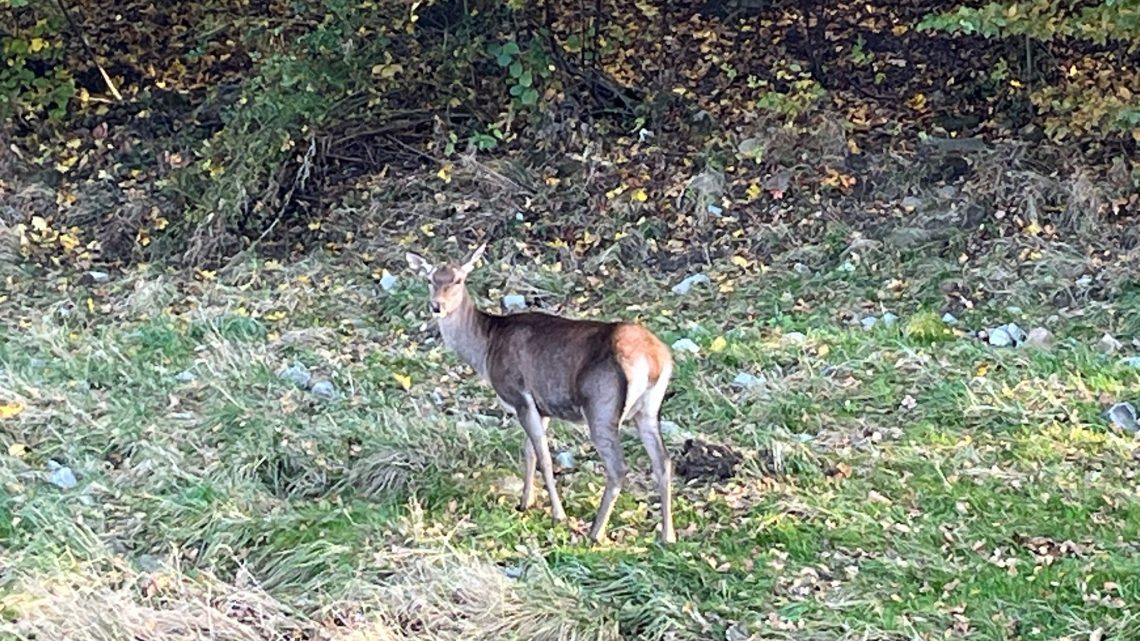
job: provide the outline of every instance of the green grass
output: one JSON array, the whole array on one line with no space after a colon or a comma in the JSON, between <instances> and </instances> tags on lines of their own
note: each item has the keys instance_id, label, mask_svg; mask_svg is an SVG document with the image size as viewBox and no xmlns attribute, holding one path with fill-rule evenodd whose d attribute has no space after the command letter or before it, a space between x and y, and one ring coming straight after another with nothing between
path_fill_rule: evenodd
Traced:
<instances>
[{"instance_id":1,"label":"green grass","mask_svg":"<svg viewBox=\"0 0 1140 641\"><path fill-rule=\"evenodd\" d=\"M200 284L197 296L179 303L164 280L142 272L93 293L110 313L78 308L65 319L47 313L64 295L23 290L3 303L4 341L0 343L0 403L18 403L24 410L0 422L1 631L19 638L119 639L137 637L142 619L175 638L196 638L184 624L204 613L220 618L219 638L282 638L297 628L346 639L352 630L372 638L409 638L706 639L747 632L757 639L1084 639L1097 628L1118 639L1140 636L1140 517L1136 441L1110 430L1099 412L1140 389L1140 372L1093 348L1103 331L1127 338L1140 330L1136 292L1051 325L1058 342L1050 351L996 350L964 336L937 341L936 281L957 268L933 258L894 263L888 257L849 273L825 270L806 278L777 263L763 278L735 274L731 293L703 285L681 300L663 283L633 271L589 289L575 274L543 272L527 282L555 301L580 297L603 317L636 314L669 341L690 336L703 351L681 356L663 417L704 440L735 446L746 458L735 479L675 483L677 545L662 549L652 542L658 516L646 457L632 432L624 435L631 476L611 521L612 542L594 549L581 539L600 498L602 477L584 428L554 423L554 446L573 450L578 464L557 479L571 523L552 527L540 489L538 510L515 512L521 429L500 411L491 392L442 349L424 313L422 284L405 280L393 294L376 296L367 273L322 259L273 270L250 264L228 282ZM1022 306L1024 327L1042 323L1051 314L1031 288L1017 299L995 298L961 316L974 326L1007 322L1006 305ZM840 316L879 296L889 278L907 283L885 307L902 316L899 327L865 330ZM338 399L323 400L275 375L295 360L342 391ZM49 458L72 467L79 486L64 491L43 480ZM730 385L739 370L766 376L766 387L744 391ZM493 270L485 266L474 288L496 287ZM915 314L926 314L922 331L907 330ZM120 617L92 603L118 604Z\"/></svg>"}]
</instances>

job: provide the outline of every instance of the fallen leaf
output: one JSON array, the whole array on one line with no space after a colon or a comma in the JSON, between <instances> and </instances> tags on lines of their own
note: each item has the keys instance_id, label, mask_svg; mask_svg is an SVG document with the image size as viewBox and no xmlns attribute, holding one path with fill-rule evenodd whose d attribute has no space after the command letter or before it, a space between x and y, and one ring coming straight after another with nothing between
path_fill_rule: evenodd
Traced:
<instances>
[{"instance_id":1,"label":"fallen leaf","mask_svg":"<svg viewBox=\"0 0 1140 641\"><path fill-rule=\"evenodd\" d=\"M709 350L712 352L720 352L724 350L727 346L727 340L722 336L717 336L710 345Z\"/></svg>"},{"instance_id":2,"label":"fallen leaf","mask_svg":"<svg viewBox=\"0 0 1140 641\"><path fill-rule=\"evenodd\" d=\"M0 404L0 419L6 419L14 417L21 413L24 409L23 405L17 402L10 402L8 403Z\"/></svg>"},{"instance_id":3,"label":"fallen leaf","mask_svg":"<svg viewBox=\"0 0 1140 641\"><path fill-rule=\"evenodd\" d=\"M410 376L404 374L398 373L393 373L393 377L400 385L405 391L409 390L412 384L412 380Z\"/></svg>"}]
</instances>

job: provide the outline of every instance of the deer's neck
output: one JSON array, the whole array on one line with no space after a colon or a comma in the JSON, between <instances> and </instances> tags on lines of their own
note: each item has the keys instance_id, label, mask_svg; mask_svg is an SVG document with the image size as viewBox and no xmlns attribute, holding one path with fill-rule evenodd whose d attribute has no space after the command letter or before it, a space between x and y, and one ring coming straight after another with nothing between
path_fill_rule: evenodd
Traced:
<instances>
[{"instance_id":1,"label":"deer's neck","mask_svg":"<svg viewBox=\"0 0 1140 641\"><path fill-rule=\"evenodd\" d=\"M482 378L487 379L486 360L489 348L488 316L478 309L469 295L465 292L461 303L458 308L439 321L439 326L445 345L457 354L460 359L472 367Z\"/></svg>"}]
</instances>

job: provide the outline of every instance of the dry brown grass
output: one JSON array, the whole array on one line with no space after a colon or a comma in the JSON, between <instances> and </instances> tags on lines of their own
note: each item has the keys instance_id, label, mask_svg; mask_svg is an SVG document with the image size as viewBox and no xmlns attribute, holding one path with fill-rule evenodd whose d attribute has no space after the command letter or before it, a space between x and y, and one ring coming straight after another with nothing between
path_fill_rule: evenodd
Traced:
<instances>
[{"instance_id":1,"label":"dry brown grass","mask_svg":"<svg viewBox=\"0 0 1140 641\"><path fill-rule=\"evenodd\" d=\"M22 577L15 589L0 601L8 612L15 615L14 621L0 625L0 633L22 639L41 641L174 641L208 639L223 641L259 641L273 639L305 639L332 638L327 634L318 634L321 625L297 613L250 583L241 586L225 582L207 573L196 573L193 577L176 569L165 569L151 573L135 571L118 561L106 566L89 565L48 575Z\"/></svg>"},{"instance_id":2,"label":"dry brown grass","mask_svg":"<svg viewBox=\"0 0 1140 641\"><path fill-rule=\"evenodd\" d=\"M150 572L135 570L118 558L49 573L26 574L18 578L0 602L8 620L0 625L0 635L31 641L186 641L204 639L220 641L309 640L399 640L452 641L516 639L543 641L620 640L616 619L609 612L593 610L582 602L574 588L550 575L541 565L529 569L526 579L512 579L493 563L439 545L427 547L396 547L374 555L380 578L336 586L337 596L308 615L265 591L243 570L230 582L204 571L184 571L172 563Z\"/></svg>"}]
</instances>

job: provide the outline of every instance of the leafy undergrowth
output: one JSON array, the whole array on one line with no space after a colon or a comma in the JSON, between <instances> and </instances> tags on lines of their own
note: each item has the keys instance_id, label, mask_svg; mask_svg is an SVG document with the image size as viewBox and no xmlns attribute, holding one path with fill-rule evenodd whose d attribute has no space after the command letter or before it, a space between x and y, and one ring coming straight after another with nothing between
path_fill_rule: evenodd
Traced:
<instances>
[{"instance_id":1,"label":"leafy undergrowth","mask_svg":"<svg viewBox=\"0 0 1140 641\"><path fill-rule=\"evenodd\" d=\"M625 436L631 476L611 522L613 542L592 548L581 538L599 502L603 477L583 428L554 423L553 447L574 457L558 476L570 524L551 526L542 491L536 511L516 513L521 429L502 413L489 390L444 351L426 318L423 285L407 276L398 250L363 262L327 255L288 265L249 260L224 274L182 279L147 268L109 275L25 274L9 269L0 315L0 584L0 632L25 639L934 639L1135 638L1140 632L1139 443L1109 426L1101 412L1140 390L1131 337L1140 335L1140 294L1132 277L1115 280L1112 295L1059 310L1044 305L1059 287L1080 296L1079 267L1101 259L1054 247L1008 288L994 274L1019 254L997 244L964 267L954 259L843 245L796 248L766 264L726 256L705 267L711 280L680 296L670 290L685 274L655 275L608 257L571 268L499 240L472 279L473 292L519 292L547 307L603 317L637 316L670 342L686 337L701 348L695 355L676 351L678 370L663 411L673 457L681 461L689 438L731 447L743 457L730 478L677 478L675 504L679 543L664 550L653 543L658 514L645 456L631 430ZM1045 349L992 348L963 330L1010 322L1048 326L1056 341ZM899 325L868 329L849 320L870 309L897 313ZM969 298L957 328L937 326L946 297ZM299 362L312 376L304 386L279 374ZM1109 355L1096 346L1105 331L1125 343ZM767 382L744 389L732 382L743 371ZM399 277L390 291L378 283L384 269ZM442 233L428 250L446 251Z\"/></svg>"}]
</instances>

